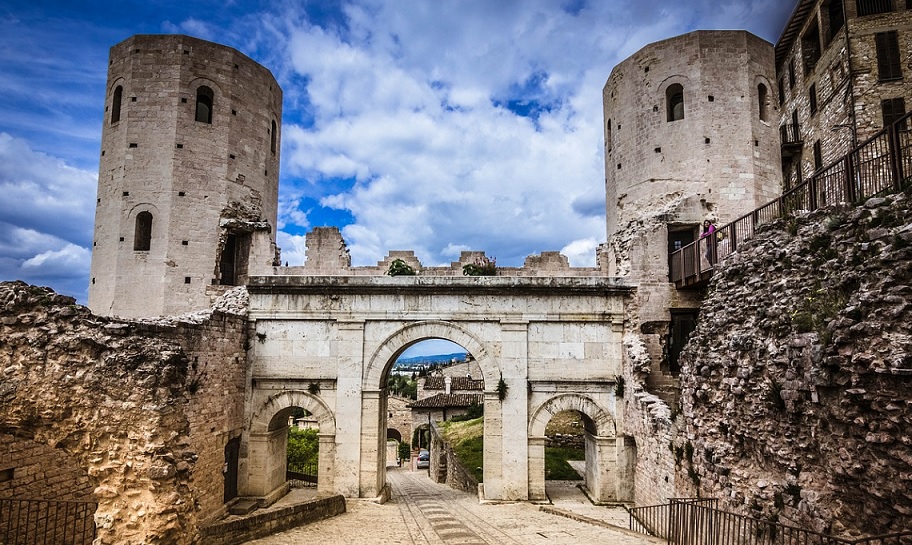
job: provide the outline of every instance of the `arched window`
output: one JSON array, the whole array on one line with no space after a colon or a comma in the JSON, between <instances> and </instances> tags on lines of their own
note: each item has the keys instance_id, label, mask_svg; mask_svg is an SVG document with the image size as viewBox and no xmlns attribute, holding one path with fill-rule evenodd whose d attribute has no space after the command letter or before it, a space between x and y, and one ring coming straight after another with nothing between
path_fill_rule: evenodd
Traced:
<instances>
[{"instance_id":1,"label":"arched window","mask_svg":"<svg viewBox=\"0 0 912 545\"><path fill-rule=\"evenodd\" d=\"M277 149L277 124L275 120L273 120L271 126L271 150L272 154L275 154Z\"/></svg>"},{"instance_id":2,"label":"arched window","mask_svg":"<svg viewBox=\"0 0 912 545\"><path fill-rule=\"evenodd\" d=\"M111 124L115 123L120 121L121 113L121 107L123 91L123 87L118 85L114 90L112 103L111 108Z\"/></svg>"},{"instance_id":3,"label":"arched window","mask_svg":"<svg viewBox=\"0 0 912 545\"><path fill-rule=\"evenodd\" d=\"M679 84L671 84L666 90L667 116L667 121L670 122L684 119L684 101L683 86Z\"/></svg>"},{"instance_id":4,"label":"arched window","mask_svg":"<svg viewBox=\"0 0 912 545\"><path fill-rule=\"evenodd\" d=\"M768 121L769 110L768 97L768 91L766 86L761 82L758 86L759 117L763 121Z\"/></svg>"},{"instance_id":5,"label":"arched window","mask_svg":"<svg viewBox=\"0 0 912 545\"><path fill-rule=\"evenodd\" d=\"M149 251L151 242L152 230L152 223L153 217L151 213L146 210L137 214L135 222L134 241L134 251Z\"/></svg>"},{"instance_id":6,"label":"arched window","mask_svg":"<svg viewBox=\"0 0 912 545\"><path fill-rule=\"evenodd\" d=\"M197 89L195 121L210 124L212 123L212 117L214 98L214 92L208 87L202 86Z\"/></svg>"}]
</instances>

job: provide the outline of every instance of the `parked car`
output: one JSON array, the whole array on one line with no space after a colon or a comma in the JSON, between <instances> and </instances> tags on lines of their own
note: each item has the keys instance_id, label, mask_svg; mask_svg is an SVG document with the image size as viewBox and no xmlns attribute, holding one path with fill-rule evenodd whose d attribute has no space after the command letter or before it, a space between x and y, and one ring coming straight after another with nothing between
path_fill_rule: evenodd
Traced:
<instances>
[{"instance_id":1,"label":"parked car","mask_svg":"<svg viewBox=\"0 0 912 545\"><path fill-rule=\"evenodd\" d=\"M416 464L417 469L425 469L429 468L429 452L422 449L419 453L417 460L417 466Z\"/></svg>"}]
</instances>

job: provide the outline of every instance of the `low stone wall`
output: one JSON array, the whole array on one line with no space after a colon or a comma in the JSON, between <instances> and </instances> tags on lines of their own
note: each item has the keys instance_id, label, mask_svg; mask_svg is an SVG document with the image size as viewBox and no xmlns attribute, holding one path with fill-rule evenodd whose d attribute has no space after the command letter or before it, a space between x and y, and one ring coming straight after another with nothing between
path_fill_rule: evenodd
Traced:
<instances>
[{"instance_id":1,"label":"low stone wall","mask_svg":"<svg viewBox=\"0 0 912 545\"><path fill-rule=\"evenodd\" d=\"M200 529L200 545L236 545L247 541L264 537L292 528L342 514L346 512L346 504L343 496L337 495L312 500L307 502L250 516L236 520L212 523Z\"/></svg>"},{"instance_id":2,"label":"low stone wall","mask_svg":"<svg viewBox=\"0 0 912 545\"><path fill-rule=\"evenodd\" d=\"M471 494L478 494L478 482L472 474L465 469L456 456L450 444L443 439L435 421L431 427L431 434L430 465L429 472L431 477L435 482L447 484L449 487L467 492Z\"/></svg>"}]
</instances>

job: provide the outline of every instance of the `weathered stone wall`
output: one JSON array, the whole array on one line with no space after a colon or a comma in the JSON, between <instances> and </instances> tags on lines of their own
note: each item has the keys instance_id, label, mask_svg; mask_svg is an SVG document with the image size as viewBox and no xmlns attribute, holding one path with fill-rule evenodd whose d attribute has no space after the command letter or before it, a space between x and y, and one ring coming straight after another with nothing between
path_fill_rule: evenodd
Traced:
<instances>
[{"instance_id":1,"label":"weathered stone wall","mask_svg":"<svg viewBox=\"0 0 912 545\"><path fill-rule=\"evenodd\" d=\"M128 323L95 316L68 297L58 295L47 289L18 283L0 283L0 347L0 432L64 452L86 475L97 502L98 544L190 543L197 537L197 521L210 516L220 507L224 440L242 429L242 394L245 365L243 317L215 311L159 323Z\"/></svg>"},{"instance_id":2,"label":"weathered stone wall","mask_svg":"<svg viewBox=\"0 0 912 545\"><path fill-rule=\"evenodd\" d=\"M12 478L8 480L0 480L0 498L16 498L95 501L92 495L94 487L85 472L66 452L31 440L0 433L0 471L12 469Z\"/></svg>"},{"instance_id":3,"label":"weathered stone wall","mask_svg":"<svg viewBox=\"0 0 912 545\"><path fill-rule=\"evenodd\" d=\"M682 398L686 431L674 441L679 494L719 497L725 508L825 532L877 534L912 527L912 342L912 213L908 194L868 200L863 207L846 211L825 209L794 219L777 220L723 261L716 271L696 330L682 358Z\"/></svg>"}]
</instances>

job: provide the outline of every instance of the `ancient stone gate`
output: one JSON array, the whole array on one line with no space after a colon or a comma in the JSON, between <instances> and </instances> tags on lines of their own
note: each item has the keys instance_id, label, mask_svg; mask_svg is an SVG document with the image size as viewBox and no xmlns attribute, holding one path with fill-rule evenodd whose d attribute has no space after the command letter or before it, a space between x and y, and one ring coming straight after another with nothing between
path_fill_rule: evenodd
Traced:
<instances>
[{"instance_id":1,"label":"ancient stone gate","mask_svg":"<svg viewBox=\"0 0 912 545\"><path fill-rule=\"evenodd\" d=\"M626 300L633 289L610 277L321 276L262 276L250 278L250 391L247 404L247 428L240 453L240 494L271 499L284 493L285 480L285 431L291 408L300 406L315 415L320 426L319 490L354 497L383 497L385 493L386 380L397 355L414 343L431 338L444 338L462 345L478 360L484 378L484 498L517 500L544 499L544 427L552 415L567 409L581 410L587 420L587 487L598 500L631 500L633 493L634 442L621 437L617 423L622 417L615 384L621 372ZM501 399L497 387L506 384L506 395Z\"/></svg>"}]
</instances>

